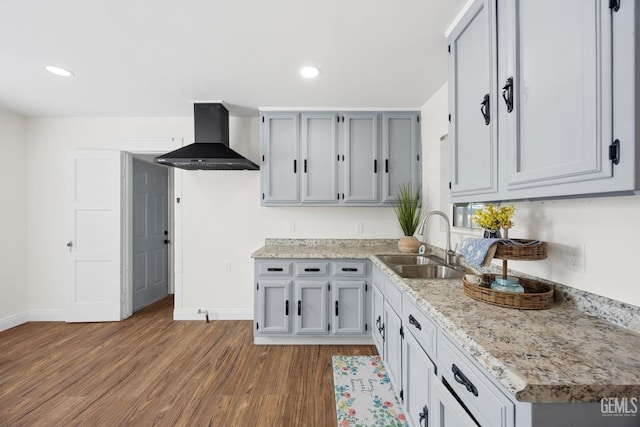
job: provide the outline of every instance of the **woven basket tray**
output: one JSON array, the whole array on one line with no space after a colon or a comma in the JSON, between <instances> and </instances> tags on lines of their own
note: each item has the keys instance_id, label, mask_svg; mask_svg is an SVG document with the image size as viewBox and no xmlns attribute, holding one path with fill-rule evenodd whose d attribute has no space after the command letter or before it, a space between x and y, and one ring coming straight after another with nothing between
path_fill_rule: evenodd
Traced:
<instances>
[{"instance_id":1,"label":"woven basket tray","mask_svg":"<svg viewBox=\"0 0 640 427\"><path fill-rule=\"evenodd\" d=\"M464 292L469 297L491 304L505 307L529 310L536 310L547 309L553 306L553 298L554 292L553 287L532 279L523 278L519 278L521 285L525 288L525 292L521 294L491 290L490 285L495 279L496 275L484 275L482 285L474 284L463 278Z\"/></svg>"},{"instance_id":2,"label":"woven basket tray","mask_svg":"<svg viewBox=\"0 0 640 427\"><path fill-rule=\"evenodd\" d=\"M521 245L499 244L496 245L496 252L493 258L512 260L539 260L547 258L547 246L545 242L540 242L540 244L530 245ZM530 242L533 240L519 239L512 239L524 243Z\"/></svg>"}]
</instances>

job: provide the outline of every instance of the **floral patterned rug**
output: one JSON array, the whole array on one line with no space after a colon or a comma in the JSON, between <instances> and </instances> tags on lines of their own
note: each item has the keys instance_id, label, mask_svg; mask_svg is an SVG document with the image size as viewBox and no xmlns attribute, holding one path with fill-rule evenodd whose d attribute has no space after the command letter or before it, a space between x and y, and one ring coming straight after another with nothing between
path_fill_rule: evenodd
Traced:
<instances>
[{"instance_id":1,"label":"floral patterned rug","mask_svg":"<svg viewBox=\"0 0 640 427\"><path fill-rule=\"evenodd\" d=\"M380 356L333 356L333 371L338 427L367 427L371 426L408 427L403 409L394 392Z\"/></svg>"}]
</instances>

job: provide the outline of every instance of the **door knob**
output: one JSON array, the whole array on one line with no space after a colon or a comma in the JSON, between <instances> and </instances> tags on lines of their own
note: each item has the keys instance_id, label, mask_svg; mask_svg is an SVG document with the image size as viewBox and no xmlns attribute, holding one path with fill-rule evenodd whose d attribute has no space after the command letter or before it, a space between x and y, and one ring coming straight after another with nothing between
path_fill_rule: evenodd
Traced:
<instances>
[{"instance_id":1,"label":"door knob","mask_svg":"<svg viewBox=\"0 0 640 427\"><path fill-rule=\"evenodd\" d=\"M65 245L70 248L74 245L73 244L72 241L70 241Z\"/></svg>"}]
</instances>

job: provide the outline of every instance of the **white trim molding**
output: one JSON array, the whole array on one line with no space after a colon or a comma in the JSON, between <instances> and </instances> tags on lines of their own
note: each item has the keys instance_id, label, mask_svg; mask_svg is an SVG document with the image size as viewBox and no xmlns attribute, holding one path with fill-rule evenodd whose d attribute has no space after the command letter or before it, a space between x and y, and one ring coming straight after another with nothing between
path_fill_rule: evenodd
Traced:
<instances>
[{"instance_id":1,"label":"white trim molding","mask_svg":"<svg viewBox=\"0 0 640 427\"><path fill-rule=\"evenodd\" d=\"M22 313L17 313L7 317L0 319L0 332L7 330L25 323L29 320L29 312L20 312Z\"/></svg>"},{"instance_id":2,"label":"white trim molding","mask_svg":"<svg viewBox=\"0 0 640 427\"><path fill-rule=\"evenodd\" d=\"M217 320L253 320L253 310L249 309L174 309L173 320L206 320L205 313L208 313L209 319L210 321Z\"/></svg>"}]
</instances>

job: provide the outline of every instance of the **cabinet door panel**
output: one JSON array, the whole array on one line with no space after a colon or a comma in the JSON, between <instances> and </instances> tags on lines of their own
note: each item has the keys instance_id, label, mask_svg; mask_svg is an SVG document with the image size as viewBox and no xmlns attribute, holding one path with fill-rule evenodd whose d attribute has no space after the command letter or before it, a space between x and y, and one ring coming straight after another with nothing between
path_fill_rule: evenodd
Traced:
<instances>
[{"instance_id":1,"label":"cabinet door panel","mask_svg":"<svg viewBox=\"0 0 640 427\"><path fill-rule=\"evenodd\" d=\"M514 90L514 109L510 114L501 104L500 116L504 121L504 137L500 140L507 145L507 189L534 187L611 177L613 167L608 159L608 145L612 142L611 17L607 0L568 0L560 2L549 0L506 0L499 4L505 11L505 18L512 21L500 34L500 45L505 47L507 61L500 69L501 82L513 76ZM544 22L544 31L539 25Z\"/></svg>"},{"instance_id":2,"label":"cabinet door panel","mask_svg":"<svg viewBox=\"0 0 640 427\"><path fill-rule=\"evenodd\" d=\"M301 176L302 186L301 197L303 202L337 202L337 114L333 113L325 114L302 114L301 151L302 165Z\"/></svg>"},{"instance_id":3,"label":"cabinet door panel","mask_svg":"<svg viewBox=\"0 0 640 427\"><path fill-rule=\"evenodd\" d=\"M271 280L258 282L258 311L259 313L258 334L289 334L291 330L290 326L289 315L291 311L290 302L290 290L291 282L287 280Z\"/></svg>"},{"instance_id":4,"label":"cabinet door panel","mask_svg":"<svg viewBox=\"0 0 640 427\"><path fill-rule=\"evenodd\" d=\"M384 354L383 350L384 318L384 313L383 309L384 299L382 292L374 284L373 289L373 304L372 335L379 355L383 356Z\"/></svg>"},{"instance_id":5,"label":"cabinet door panel","mask_svg":"<svg viewBox=\"0 0 640 427\"><path fill-rule=\"evenodd\" d=\"M385 328L384 332L385 336L384 347L384 363L397 396L402 389L402 345L400 332L401 322L399 315L393 309L385 300L384 305L384 322Z\"/></svg>"},{"instance_id":6,"label":"cabinet door panel","mask_svg":"<svg viewBox=\"0 0 640 427\"><path fill-rule=\"evenodd\" d=\"M294 333L299 334L313 334L315 335L328 333L328 310L327 306L328 300L328 281L296 281L294 286L295 290L295 329Z\"/></svg>"},{"instance_id":7,"label":"cabinet door panel","mask_svg":"<svg viewBox=\"0 0 640 427\"><path fill-rule=\"evenodd\" d=\"M262 151L263 161L261 169L263 189L263 194L262 198L264 203L289 203L298 201L298 173L299 168L298 161L298 114L264 114Z\"/></svg>"},{"instance_id":8,"label":"cabinet door panel","mask_svg":"<svg viewBox=\"0 0 640 427\"><path fill-rule=\"evenodd\" d=\"M365 321L365 281L333 281L331 286L332 298L332 305L329 309L333 311L332 334L338 335L353 334L362 335L365 331L364 323Z\"/></svg>"},{"instance_id":9,"label":"cabinet door panel","mask_svg":"<svg viewBox=\"0 0 640 427\"><path fill-rule=\"evenodd\" d=\"M344 184L344 202L375 202L379 201L378 190L378 178L380 170L378 155L378 114L345 114L343 126Z\"/></svg>"},{"instance_id":10,"label":"cabinet door panel","mask_svg":"<svg viewBox=\"0 0 640 427\"><path fill-rule=\"evenodd\" d=\"M450 48L449 100L451 108L449 147L451 195L487 194L497 192L497 141L495 79L496 72L495 51L495 10L492 0L476 0L465 17L456 27L449 38ZM489 118L487 123L481 109L486 96L487 102L485 111Z\"/></svg>"},{"instance_id":11,"label":"cabinet door panel","mask_svg":"<svg viewBox=\"0 0 640 427\"><path fill-rule=\"evenodd\" d=\"M416 427L423 425L434 425L429 418L429 410L431 403L431 381L437 381L435 374L435 366L429 358L416 339L411 333L405 332L402 349L402 381L404 393L404 407L411 425ZM426 419L421 418L426 415Z\"/></svg>"},{"instance_id":12,"label":"cabinet door panel","mask_svg":"<svg viewBox=\"0 0 640 427\"><path fill-rule=\"evenodd\" d=\"M414 190L420 183L420 163L418 158L420 150L419 141L418 115L414 113L383 113L382 118L382 162L381 166L382 182L382 202L391 203L397 201L397 194L400 186L410 184Z\"/></svg>"},{"instance_id":13,"label":"cabinet door panel","mask_svg":"<svg viewBox=\"0 0 640 427\"><path fill-rule=\"evenodd\" d=\"M461 405L456 401L454 397L440 381L433 381L432 394L432 416L433 424L428 424L443 427L477 427L478 425L469 415Z\"/></svg>"}]
</instances>

